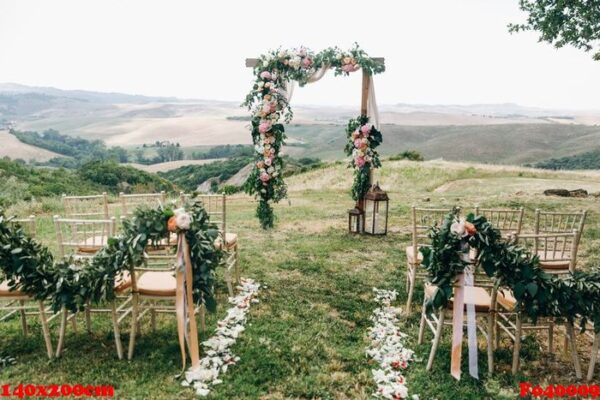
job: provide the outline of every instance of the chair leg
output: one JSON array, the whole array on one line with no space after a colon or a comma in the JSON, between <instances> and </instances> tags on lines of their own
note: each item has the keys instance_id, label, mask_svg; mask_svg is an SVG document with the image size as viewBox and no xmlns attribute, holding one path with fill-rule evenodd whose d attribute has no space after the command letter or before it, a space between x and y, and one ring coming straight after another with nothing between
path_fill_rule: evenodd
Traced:
<instances>
[{"instance_id":1,"label":"chair leg","mask_svg":"<svg viewBox=\"0 0 600 400\"><path fill-rule=\"evenodd\" d=\"M494 338L494 350L498 349L500 345L500 334L501 330L499 329L498 314L496 313L494 320L494 331L495 329Z\"/></svg>"},{"instance_id":2,"label":"chair leg","mask_svg":"<svg viewBox=\"0 0 600 400\"><path fill-rule=\"evenodd\" d=\"M232 281L231 271L230 267L232 266L228 263L230 262L229 260L231 256L228 253L227 257L228 257L227 263L225 266L225 270L224 274L228 290L229 297L234 297L234 293Z\"/></svg>"},{"instance_id":3,"label":"chair leg","mask_svg":"<svg viewBox=\"0 0 600 400\"><path fill-rule=\"evenodd\" d=\"M494 340L495 332L495 312L492 310L488 315L487 351L488 353L488 373L492 376L494 369L494 348L495 338Z\"/></svg>"},{"instance_id":4,"label":"chair leg","mask_svg":"<svg viewBox=\"0 0 600 400\"><path fill-rule=\"evenodd\" d=\"M236 284L240 285L241 281L240 260L240 252L239 243L236 243L235 248L235 274Z\"/></svg>"},{"instance_id":5,"label":"chair leg","mask_svg":"<svg viewBox=\"0 0 600 400\"><path fill-rule=\"evenodd\" d=\"M123 353L122 342L120 337L120 333L118 321L118 315L116 309L116 303L113 299L111 307L111 311L113 326L114 336L117 353L119 360L123 360Z\"/></svg>"},{"instance_id":6,"label":"chair leg","mask_svg":"<svg viewBox=\"0 0 600 400\"><path fill-rule=\"evenodd\" d=\"M153 333L156 332L156 326L157 328L156 321L156 312L154 306L154 304L151 304L150 309L151 328L151 329Z\"/></svg>"},{"instance_id":7,"label":"chair leg","mask_svg":"<svg viewBox=\"0 0 600 400\"><path fill-rule=\"evenodd\" d=\"M568 321L566 322L567 336L569 337L571 357L575 368L576 374L577 379L581 379L582 375L580 363L578 354L577 349L573 324Z\"/></svg>"},{"instance_id":8,"label":"chair leg","mask_svg":"<svg viewBox=\"0 0 600 400\"><path fill-rule=\"evenodd\" d=\"M43 335L47 352L48 358L52 359L53 355L53 351L52 346L50 335L43 302L39 302L39 310L40 320L42 327Z\"/></svg>"},{"instance_id":9,"label":"chair leg","mask_svg":"<svg viewBox=\"0 0 600 400\"><path fill-rule=\"evenodd\" d=\"M522 328L522 321L520 313L517 313L516 319L515 338L514 346L513 350L512 371L511 371L513 375L516 374L519 368L519 362L521 342Z\"/></svg>"},{"instance_id":10,"label":"chair leg","mask_svg":"<svg viewBox=\"0 0 600 400\"><path fill-rule=\"evenodd\" d=\"M61 310L61 321L60 326L58 344L57 342L56 356L57 358L61 356L62 351L64 344L66 329L68 313L65 307L63 306Z\"/></svg>"},{"instance_id":11,"label":"chair leg","mask_svg":"<svg viewBox=\"0 0 600 400\"><path fill-rule=\"evenodd\" d=\"M431 370L436 353L438 348L442 333L443 329L443 325L445 317L445 309L442 309L439 314L438 324L436 328L436 331L434 339L426 368L427 372Z\"/></svg>"},{"instance_id":12,"label":"chair leg","mask_svg":"<svg viewBox=\"0 0 600 400\"><path fill-rule=\"evenodd\" d=\"M206 309L204 304L203 303L200 307L199 313L200 319L200 323L201 331L202 333L206 332L206 322L205 318L206 314Z\"/></svg>"},{"instance_id":13,"label":"chair leg","mask_svg":"<svg viewBox=\"0 0 600 400\"><path fill-rule=\"evenodd\" d=\"M549 323L548 332L548 340L549 354L553 355L554 345L554 321L550 321Z\"/></svg>"},{"instance_id":14,"label":"chair leg","mask_svg":"<svg viewBox=\"0 0 600 400\"><path fill-rule=\"evenodd\" d=\"M406 311L405 311L407 316L410 315L411 311L412 297L413 299L415 285L416 277L416 270L415 266L411 266L409 273L409 289L406 306Z\"/></svg>"},{"instance_id":15,"label":"chair leg","mask_svg":"<svg viewBox=\"0 0 600 400\"><path fill-rule=\"evenodd\" d=\"M91 313L90 306L89 302L88 302L85 307L85 316L86 328L87 332L91 334L92 333L91 322Z\"/></svg>"},{"instance_id":16,"label":"chair leg","mask_svg":"<svg viewBox=\"0 0 600 400\"><path fill-rule=\"evenodd\" d=\"M72 327L74 332L76 333L77 331L77 327L76 314L74 314L71 319ZM68 316L68 313L67 314Z\"/></svg>"},{"instance_id":17,"label":"chair leg","mask_svg":"<svg viewBox=\"0 0 600 400\"><path fill-rule=\"evenodd\" d=\"M129 341L128 356L128 360L132 360L134 350L136 335L136 329L138 325L137 321L138 305L138 294L134 292L132 299L132 312L131 329Z\"/></svg>"},{"instance_id":18,"label":"chair leg","mask_svg":"<svg viewBox=\"0 0 600 400\"><path fill-rule=\"evenodd\" d=\"M592 349L592 353L591 355L589 369L588 367L587 381L591 381L593 376L595 365L597 361L598 352L599 350L600 334L595 334L594 341Z\"/></svg>"},{"instance_id":19,"label":"chair leg","mask_svg":"<svg viewBox=\"0 0 600 400\"><path fill-rule=\"evenodd\" d=\"M426 303L426 299L424 299L423 304L420 321L418 337L418 343L419 345L423 343L424 333L426 321L426 309L425 305Z\"/></svg>"},{"instance_id":20,"label":"chair leg","mask_svg":"<svg viewBox=\"0 0 600 400\"><path fill-rule=\"evenodd\" d=\"M25 301L23 300L19 300L20 308L19 307L21 322L23 335L26 336L28 335L28 328L26 316L25 305Z\"/></svg>"}]
</instances>

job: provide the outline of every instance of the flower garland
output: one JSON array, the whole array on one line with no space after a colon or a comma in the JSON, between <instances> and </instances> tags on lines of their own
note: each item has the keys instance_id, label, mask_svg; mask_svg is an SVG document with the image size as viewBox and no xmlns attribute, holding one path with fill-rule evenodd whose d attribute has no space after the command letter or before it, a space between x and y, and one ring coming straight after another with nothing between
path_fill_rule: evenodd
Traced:
<instances>
[{"instance_id":1,"label":"flower garland","mask_svg":"<svg viewBox=\"0 0 600 400\"><path fill-rule=\"evenodd\" d=\"M437 288L433 297L429 299L426 305L429 311L446 306L453 293L453 287L457 274L462 273L469 261L462 257L465 242L469 247L477 250L477 261L488 276L494 279L499 287L506 287L511 289L517 301L516 309L535 322L541 317L549 317L564 318L572 322L577 318L581 318L581 324L584 328L587 321L594 321L596 332L600 332L600 270L594 270L589 272L579 271L564 278L546 273L540 266L540 258L513 243L502 240L501 233L482 216L468 215L465 220L458 219L459 209L448 214L441 226L435 226L431 228L429 235L432 240L432 247L420 247L423 258L422 266L427 270L430 280Z\"/></svg>"},{"instance_id":2,"label":"flower garland","mask_svg":"<svg viewBox=\"0 0 600 400\"><path fill-rule=\"evenodd\" d=\"M223 381L219 378L220 373L225 373L230 365L234 365L240 359L232 353L231 347L235 344L236 340L243 331L251 304L259 302L257 295L261 285L250 279L242 279L239 294L229 301L234 306L229 309L225 318L218 322L216 334L202 344L206 349L206 356L200 360L200 366L196 369L190 368L185 374L185 378L182 382L182 386L193 386L198 396L207 396L210 392L209 386L218 384Z\"/></svg>"},{"instance_id":3,"label":"flower garland","mask_svg":"<svg viewBox=\"0 0 600 400\"><path fill-rule=\"evenodd\" d=\"M73 259L55 261L48 249L26 235L20 226L11 226L10 221L0 209L0 270L9 282L9 287L23 291L38 300L51 300L53 311L58 312L63 306L73 312L83 310L88 301L94 304L114 299L114 280L120 274L134 266L142 265L147 247L156 245L169 236L168 221L174 216L182 228L189 228L184 231L189 244L194 273L193 279L194 301L205 304L208 310L215 311L216 305L213 290L215 280L214 271L223 256L221 250L215 248L213 244L219 234L217 227L209 222L209 216L199 201L186 205L185 212L179 209L177 217L172 209L160 206L156 209L138 208L132 219L123 221L123 232L119 237L108 238L108 243L89 260Z\"/></svg>"},{"instance_id":4,"label":"flower garland","mask_svg":"<svg viewBox=\"0 0 600 400\"><path fill-rule=\"evenodd\" d=\"M245 184L246 193L255 195L259 201L256 214L262 227L266 229L274 226L274 215L271 203L276 203L287 196L287 189L282 174L284 163L281 150L286 138L283 122L289 123L294 115L286 97L287 83L293 80L298 81L300 86L304 86L315 72L324 67L334 68L335 75L347 75L360 69L371 75L385 71L384 64L376 62L356 45L351 50L343 51L336 47L326 49L316 54L305 47L291 50L276 50L260 56L254 69L255 81L243 104L252 112L251 131L255 152L255 165Z\"/></svg>"},{"instance_id":5,"label":"flower garland","mask_svg":"<svg viewBox=\"0 0 600 400\"><path fill-rule=\"evenodd\" d=\"M379 168L381 164L378 153L374 149L382 143L382 133L372 125L368 125L369 119L366 115L362 115L349 121L346 129L348 141L345 148L346 155L352 157L349 166L354 168L354 180L351 192L353 199L357 201L363 198L369 189L369 178L370 170L374 168Z\"/></svg>"},{"instance_id":6,"label":"flower garland","mask_svg":"<svg viewBox=\"0 0 600 400\"><path fill-rule=\"evenodd\" d=\"M399 310L391 306L392 302L396 300L397 292L393 291L374 288L375 300L379 307L374 310L371 320L375 323L373 327L369 328L368 335L371 340L371 344L365 353L378 364L378 368L372 370L373 377L377 384L377 390L373 397L396 400L408 398L408 389L402 371L408 367L408 362L413 359L414 352L404 346L403 342L406 335L397 328ZM413 396L413 399L418 399L418 396Z\"/></svg>"}]
</instances>

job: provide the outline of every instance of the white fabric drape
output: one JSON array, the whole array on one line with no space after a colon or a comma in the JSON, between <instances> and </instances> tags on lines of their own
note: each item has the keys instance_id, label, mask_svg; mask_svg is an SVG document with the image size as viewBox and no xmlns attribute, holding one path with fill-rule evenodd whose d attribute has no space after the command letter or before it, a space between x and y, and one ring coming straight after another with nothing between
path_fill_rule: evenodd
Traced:
<instances>
[{"instance_id":1,"label":"white fabric drape","mask_svg":"<svg viewBox=\"0 0 600 400\"><path fill-rule=\"evenodd\" d=\"M375 91L373 76L369 75L369 88L367 104L367 113L372 124L378 129L380 128L380 123L378 107L377 105ZM285 97L289 104L291 100L296 86L296 81L284 81L284 87L280 89L280 93ZM317 70L308 78L307 83L313 83L322 79L330 68L330 65L325 65Z\"/></svg>"}]
</instances>

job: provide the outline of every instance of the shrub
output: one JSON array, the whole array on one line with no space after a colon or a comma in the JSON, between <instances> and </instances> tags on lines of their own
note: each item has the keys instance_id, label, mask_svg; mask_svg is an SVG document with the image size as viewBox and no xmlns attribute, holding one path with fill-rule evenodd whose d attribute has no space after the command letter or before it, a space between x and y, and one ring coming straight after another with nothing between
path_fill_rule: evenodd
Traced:
<instances>
[{"instance_id":1,"label":"shrub","mask_svg":"<svg viewBox=\"0 0 600 400\"><path fill-rule=\"evenodd\" d=\"M420 152L413 150L408 150L393 156L389 157L390 162L391 161L406 160L415 161L424 161L424 158Z\"/></svg>"}]
</instances>

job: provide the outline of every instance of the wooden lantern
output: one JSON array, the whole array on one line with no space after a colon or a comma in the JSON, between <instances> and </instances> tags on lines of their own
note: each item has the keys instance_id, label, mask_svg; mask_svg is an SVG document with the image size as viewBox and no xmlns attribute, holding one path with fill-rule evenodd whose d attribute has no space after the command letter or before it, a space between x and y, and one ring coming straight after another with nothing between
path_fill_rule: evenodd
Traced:
<instances>
[{"instance_id":1,"label":"wooden lantern","mask_svg":"<svg viewBox=\"0 0 600 400\"><path fill-rule=\"evenodd\" d=\"M348 225L349 233L358 234L362 233L364 230L364 213L360 208L355 207L355 208L348 210Z\"/></svg>"},{"instance_id":2,"label":"wooden lantern","mask_svg":"<svg viewBox=\"0 0 600 400\"><path fill-rule=\"evenodd\" d=\"M369 190L365 196L364 201L364 233L372 235L386 235L388 222L389 200L387 193L380 188L378 184L374 184Z\"/></svg>"}]
</instances>

